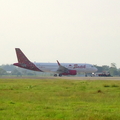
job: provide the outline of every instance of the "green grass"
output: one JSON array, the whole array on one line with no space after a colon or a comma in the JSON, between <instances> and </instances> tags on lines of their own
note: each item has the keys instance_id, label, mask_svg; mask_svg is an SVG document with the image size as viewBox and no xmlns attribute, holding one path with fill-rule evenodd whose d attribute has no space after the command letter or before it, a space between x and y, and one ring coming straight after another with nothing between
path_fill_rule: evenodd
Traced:
<instances>
[{"instance_id":1,"label":"green grass","mask_svg":"<svg viewBox=\"0 0 120 120\"><path fill-rule=\"evenodd\" d=\"M108 81L104 80L77 80L47 79L2 79L1 77L0 82L0 120L62 120L116 120L120 120L120 81L116 81L112 80Z\"/></svg>"}]
</instances>

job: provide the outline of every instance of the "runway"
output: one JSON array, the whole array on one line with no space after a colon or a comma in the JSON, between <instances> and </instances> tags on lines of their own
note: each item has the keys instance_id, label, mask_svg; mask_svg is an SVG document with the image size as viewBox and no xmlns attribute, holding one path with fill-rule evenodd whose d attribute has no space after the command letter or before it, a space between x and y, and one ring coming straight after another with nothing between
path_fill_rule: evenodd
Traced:
<instances>
[{"instance_id":1,"label":"runway","mask_svg":"<svg viewBox=\"0 0 120 120\"><path fill-rule=\"evenodd\" d=\"M15 77L11 77L3 76L5 77L1 77L0 79L45 79L54 80L52 79L56 80L54 79L59 80L120 80L120 77L83 77L69 76L56 77L52 76L27 76Z\"/></svg>"},{"instance_id":2,"label":"runway","mask_svg":"<svg viewBox=\"0 0 120 120\"><path fill-rule=\"evenodd\" d=\"M51 80L53 79L56 80L54 79L59 80L120 80L120 77L82 77L68 76L57 77L51 76L44 76L40 77L30 77L28 78L35 79L50 79Z\"/></svg>"},{"instance_id":3,"label":"runway","mask_svg":"<svg viewBox=\"0 0 120 120\"><path fill-rule=\"evenodd\" d=\"M61 77L60 79L74 80L120 80L120 77Z\"/></svg>"}]
</instances>

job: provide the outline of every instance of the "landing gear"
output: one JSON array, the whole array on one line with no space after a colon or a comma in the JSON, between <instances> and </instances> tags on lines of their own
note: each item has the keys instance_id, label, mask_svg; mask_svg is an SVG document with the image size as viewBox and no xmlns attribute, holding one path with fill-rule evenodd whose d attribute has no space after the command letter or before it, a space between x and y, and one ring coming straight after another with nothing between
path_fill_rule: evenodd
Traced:
<instances>
[{"instance_id":1,"label":"landing gear","mask_svg":"<svg viewBox=\"0 0 120 120\"><path fill-rule=\"evenodd\" d=\"M89 74L85 73L85 77L91 77L89 76L94 77L95 75L96 74L87 73Z\"/></svg>"},{"instance_id":2,"label":"landing gear","mask_svg":"<svg viewBox=\"0 0 120 120\"><path fill-rule=\"evenodd\" d=\"M56 74L54 74L54 77L57 77L58 75ZM63 74L59 74L59 75L60 78L62 75Z\"/></svg>"},{"instance_id":3,"label":"landing gear","mask_svg":"<svg viewBox=\"0 0 120 120\"><path fill-rule=\"evenodd\" d=\"M59 74L59 77L63 76L61 75L63 74Z\"/></svg>"},{"instance_id":4,"label":"landing gear","mask_svg":"<svg viewBox=\"0 0 120 120\"><path fill-rule=\"evenodd\" d=\"M87 74L85 74L85 77L87 77Z\"/></svg>"},{"instance_id":5,"label":"landing gear","mask_svg":"<svg viewBox=\"0 0 120 120\"><path fill-rule=\"evenodd\" d=\"M54 74L54 77L57 77L57 74Z\"/></svg>"}]
</instances>

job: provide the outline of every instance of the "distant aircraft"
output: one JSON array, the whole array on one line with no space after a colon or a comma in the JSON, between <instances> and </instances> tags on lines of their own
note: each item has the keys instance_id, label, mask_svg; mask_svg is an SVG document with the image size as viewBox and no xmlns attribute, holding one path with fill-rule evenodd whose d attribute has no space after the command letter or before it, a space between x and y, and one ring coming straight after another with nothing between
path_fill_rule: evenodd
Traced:
<instances>
[{"instance_id":1,"label":"distant aircraft","mask_svg":"<svg viewBox=\"0 0 120 120\"><path fill-rule=\"evenodd\" d=\"M64 63L60 64L58 60L57 61L56 63L34 63L30 61L29 60L19 48L15 48L18 61L18 63L14 63L13 65L23 68L35 71L44 72L49 72L54 73L54 76L60 75L58 76L67 75L76 75L78 72L82 72L86 74L87 76L87 73L93 73L97 71L97 68L90 64L76 63Z\"/></svg>"}]
</instances>

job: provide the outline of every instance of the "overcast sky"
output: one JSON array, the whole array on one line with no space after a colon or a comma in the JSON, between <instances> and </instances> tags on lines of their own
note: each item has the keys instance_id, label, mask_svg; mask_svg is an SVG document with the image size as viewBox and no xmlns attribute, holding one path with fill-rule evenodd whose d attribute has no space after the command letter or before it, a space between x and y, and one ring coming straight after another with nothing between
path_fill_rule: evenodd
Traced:
<instances>
[{"instance_id":1,"label":"overcast sky","mask_svg":"<svg viewBox=\"0 0 120 120\"><path fill-rule=\"evenodd\" d=\"M36 61L37 62L56 62L57 59L59 62L64 63L68 62L73 63L89 63L99 65L99 66L104 65L109 65L114 62L120 69L120 0L0 0L0 54L1 52L0 59L0 65L5 64L11 64L17 62L15 51L15 48L20 48L32 62Z\"/></svg>"}]
</instances>

